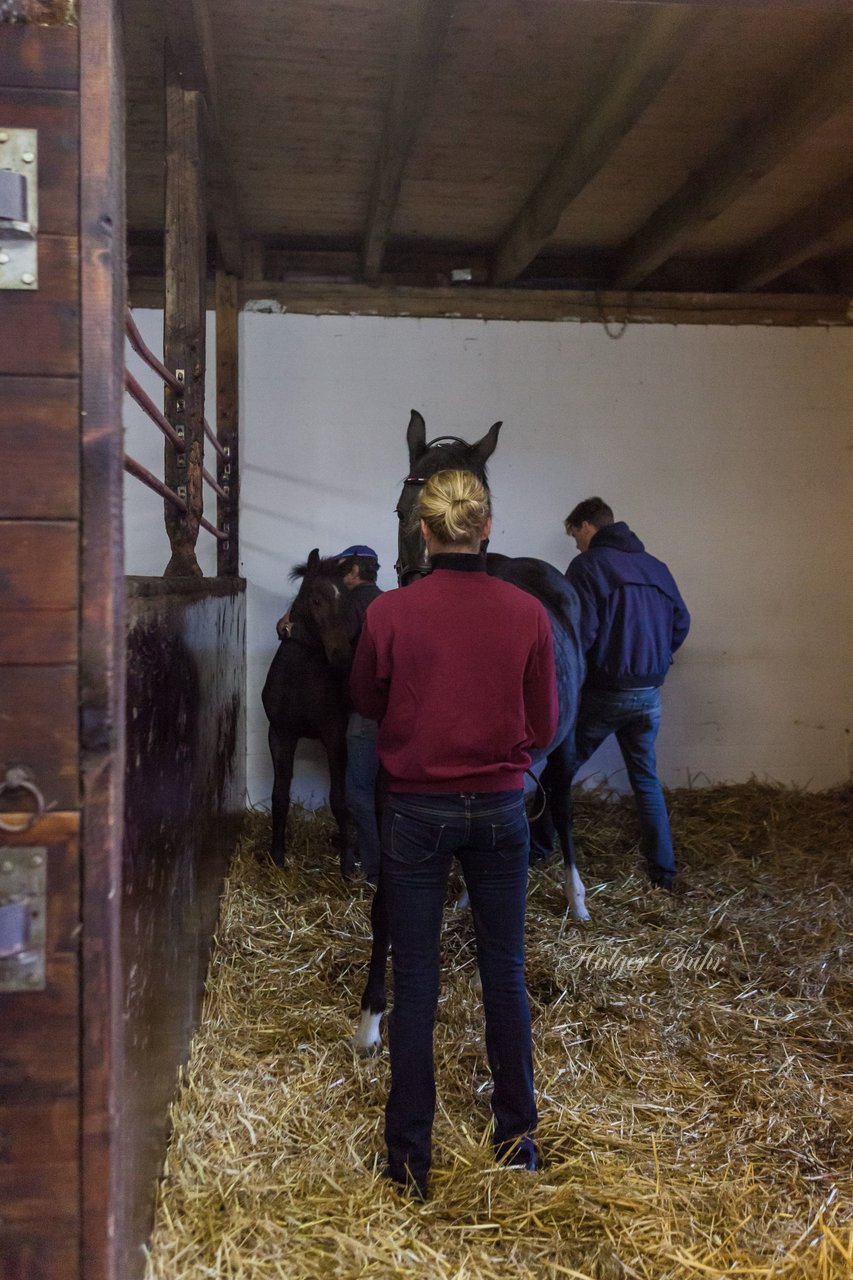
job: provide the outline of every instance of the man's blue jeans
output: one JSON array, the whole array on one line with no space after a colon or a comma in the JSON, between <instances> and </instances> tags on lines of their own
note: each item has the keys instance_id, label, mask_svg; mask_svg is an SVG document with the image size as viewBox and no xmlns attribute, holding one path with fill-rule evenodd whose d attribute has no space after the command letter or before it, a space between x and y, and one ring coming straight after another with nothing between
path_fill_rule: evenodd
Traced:
<instances>
[{"instance_id":1,"label":"man's blue jeans","mask_svg":"<svg viewBox=\"0 0 853 1280\"><path fill-rule=\"evenodd\" d=\"M380 844L376 804L376 789L378 770L377 735L378 723L353 712L348 722L347 739L346 801L354 826L362 869L364 876L374 882L378 879L380 864Z\"/></svg>"},{"instance_id":2,"label":"man's blue jeans","mask_svg":"<svg viewBox=\"0 0 853 1280\"><path fill-rule=\"evenodd\" d=\"M391 1080L385 1131L391 1176L401 1182L412 1179L424 1186L430 1169L435 1098L433 1035L440 981L440 933L449 874L454 856L460 860L471 902L485 1014L487 1054L494 1084L492 1099L495 1144L531 1133L536 1125L530 1016L524 977L524 931L529 838L521 791L471 794L388 794L382 817L382 877L387 900L394 980L394 999L389 1021Z\"/></svg>"},{"instance_id":3,"label":"man's blue jeans","mask_svg":"<svg viewBox=\"0 0 853 1280\"><path fill-rule=\"evenodd\" d=\"M675 873L675 863L670 826L662 788L656 773L655 743L661 721L661 694L659 688L611 691L586 688L583 693L576 728L576 749L577 769L586 762L609 735L615 733L636 801L640 825L640 849L648 861L650 876L654 883L670 887Z\"/></svg>"}]
</instances>

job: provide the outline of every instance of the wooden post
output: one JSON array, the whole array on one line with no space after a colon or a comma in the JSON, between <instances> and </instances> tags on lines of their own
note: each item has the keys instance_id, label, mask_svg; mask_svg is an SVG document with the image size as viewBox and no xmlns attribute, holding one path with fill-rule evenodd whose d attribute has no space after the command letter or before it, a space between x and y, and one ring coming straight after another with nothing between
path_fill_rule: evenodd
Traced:
<instances>
[{"instance_id":1,"label":"wooden post","mask_svg":"<svg viewBox=\"0 0 853 1280\"><path fill-rule=\"evenodd\" d=\"M123 1139L120 1092L123 1069L124 984L121 961L122 832L125 761L125 631L122 484L125 315L124 98L121 0L86 0L80 14L81 98L80 142L81 275L81 513L82 517L80 658L79 663L80 766L83 806L81 841L82 969L82 1269L84 1280L122 1280L133 1275L126 1265Z\"/></svg>"},{"instance_id":2,"label":"wooden post","mask_svg":"<svg viewBox=\"0 0 853 1280\"><path fill-rule=\"evenodd\" d=\"M218 474L219 484L228 491L228 501L218 498L216 526L228 533L228 541L218 543L217 570L219 576L239 576L239 422L238 279L220 268L216 276L216 320L217 434L220 443L226 451L226 457L219 457Z\"/></svg>"},{"instance_id":3,"label":"wooden post","mask_svg":"<svg viewBox=\"0 0 853 1280\"><path fill-rule=\"evenodd\" d=\"M187 500L187 515L164 503L165 522L173 553L163 576L202 576L194 550L203 509L203 478L206 276L206 221L202 99L198 91L182 89L167 45L166 54L166 149L164 363L186 383L184 398L167 388L165 394L165 413L171 423L186 439L186 451L182 456L167 442L165 448L165 483Z\"/></svg>"}]
</instances>

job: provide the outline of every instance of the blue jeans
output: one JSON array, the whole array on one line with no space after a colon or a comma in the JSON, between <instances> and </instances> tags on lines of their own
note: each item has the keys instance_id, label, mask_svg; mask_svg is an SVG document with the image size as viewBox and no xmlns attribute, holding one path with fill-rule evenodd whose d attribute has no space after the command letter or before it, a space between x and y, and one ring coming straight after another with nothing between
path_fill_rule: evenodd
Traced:
<instances>
[{"instance_id":1,"label":"blue jeans","mask_svg":"<svg viewBox=\"0 0 853 1280\"><path fill-rule=\"evenodd\" d=\"M431 1161L435 1097L433 1034L440 983L440 934L449 874L454 855L460 860L471 902L485 1014L487 1055L493 1079L492 1106L495 1144L530 1133L536 1126L530 1015L524 977L524 929L529 838L521 791L472 794L388 794L382 817L382 878L387 901L394 980L394 999L389 1021L391 1085L387 1106L385 1131L391 1176L400 1182L410 1178L425 1185Z\"/></svg>"},{"instance_id":2,"label":"blue jeans","mask_svg":"<svg viewBox=\"0 0 853 1280\"><path fill-rule=\"evenodd\" d=\"M346 802L354 825L362 870L365 876L374 881L378 878L380 865L380 844L376 805L376 787L378 771L377 736L378 726L376 721L369 720L354 712L350 717L347 730Z\"/></svg>"},{"instance_id":3,"label":"blue jeans","mask_svg":"<svg viewBox=\"0 0 853 1280\"><path fill-rule=\"evenodd\" d=\"M640 825L640 848L648 862L650 876L654 883L669 887L675 874L675 862L670 826L662 788L656 773L655 743L661 721L661 696L659 688L611 691L586 688L583 693L576 728L576 746L577 768L587 761L602 742L611 734L615 733L636 801Z\"/></svg>"}]
</instances>

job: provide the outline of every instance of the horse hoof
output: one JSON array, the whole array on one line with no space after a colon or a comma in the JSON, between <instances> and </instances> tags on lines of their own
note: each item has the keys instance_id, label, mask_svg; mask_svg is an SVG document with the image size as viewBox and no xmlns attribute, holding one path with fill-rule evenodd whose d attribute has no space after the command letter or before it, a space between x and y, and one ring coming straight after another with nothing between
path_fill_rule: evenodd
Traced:
<instances>
[{"instance_id":1,"label":"horse hoof","mask_svg":"<svg viewBox=\"0 0 853 1280\"><path fill-rule=\"evenodd\" d=\"M350 1043L359 1059L366 1060L380 1056L383 1051L383 1046L381 1041L374 1044L363 1046L359 1043L357 1037L354 1036L350 1038Z\"/></svg>"},{"instance_id":2,"label":"horse hoof","mask_svg":"<svg viewBox=\"0 0 853 1280\"><path fill-rule=\"evenodd\" d=\"M269 855L272 862L277 868L282 869L285 867L285 856L284 851L271 850Z\"/></svg>"}]
</instances>

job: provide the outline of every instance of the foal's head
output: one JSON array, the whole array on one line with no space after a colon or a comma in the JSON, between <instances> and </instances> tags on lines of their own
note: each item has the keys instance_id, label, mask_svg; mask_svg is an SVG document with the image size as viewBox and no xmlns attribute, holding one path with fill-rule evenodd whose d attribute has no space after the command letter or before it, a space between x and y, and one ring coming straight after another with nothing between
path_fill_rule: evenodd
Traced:
<instances>
[{"instance_id":1,"label":"foal's head","mask_svg":"<svg viewBox=\"0 0 853 1280\"><path fill-rule=\"evenodd\" d=\"M341 669L348 666L352 655L352 647L347 628L347 588L342 581L351 564L351 560L321 559L317 548L310 553L306 564L296 566L290 575L292 579L301 578L302 583L290 610L294 638L321 647L330 665Z\"/></svg>"}]
</instances>

